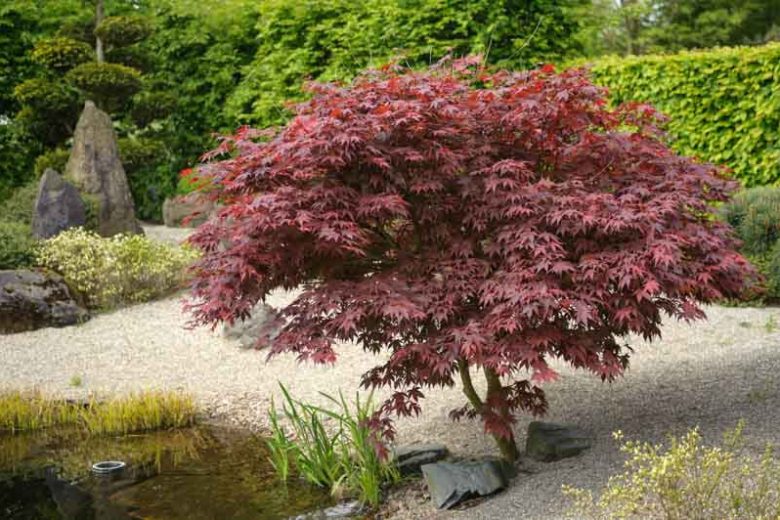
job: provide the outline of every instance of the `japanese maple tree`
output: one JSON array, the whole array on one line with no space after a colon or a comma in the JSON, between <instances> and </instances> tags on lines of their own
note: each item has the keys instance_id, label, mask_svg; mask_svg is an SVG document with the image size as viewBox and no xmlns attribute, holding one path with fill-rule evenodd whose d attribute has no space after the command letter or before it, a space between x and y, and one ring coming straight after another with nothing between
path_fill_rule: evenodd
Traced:
<instances>
[{"instance_id":1,"label":"japanese maple tree","mask_svg":"<svg viewBox=\"0 0 780 520\"><path fill-rule=\"evenodd\" d=\"M382 416L419 414L423 388L461 384L469 402L452 414L479 417L505 457L513 461L518 455L512 428L516 411L542 414L547 406L540 384L557 378L547 361L556 357L610 381L624 372L630 350L623 338L633 332L647 339L659 338L662 315L689 320L705 317L699 304L739 295L754 272L736 251L730 228L711 218L711 202L726 200L734 186L717 167L676 155L665 145L657 125L661 118L651 107L636 105L608 109L604 90L591 84L585 71L485 72L477 59L443 63L424 71L402 71L393 67L367 73L349 85L311 84L312 99L298 106L295 118L276 133L242 128L208 156L203 171L212 178L225 207L190 239L205 252L195 267L192 308L197 323L231 322L248 316L253 306L273 289L303 287L303 292L281 313L285 326L269 347L272 354L287 352L318 363L336 362L335 342L351 341L370 352L388 351L387 361L363 375L364 386L393 388ZM479 393L472 368L480 370L486 379L485 391Z\"/></svg>"}]
</instances>

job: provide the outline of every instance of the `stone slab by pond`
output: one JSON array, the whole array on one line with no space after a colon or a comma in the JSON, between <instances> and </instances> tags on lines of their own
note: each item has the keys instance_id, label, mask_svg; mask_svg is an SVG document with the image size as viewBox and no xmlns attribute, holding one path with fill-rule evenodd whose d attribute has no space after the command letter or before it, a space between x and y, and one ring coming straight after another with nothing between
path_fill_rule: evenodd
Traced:
<instances>
[{"instance_id":1,"label":"stone slab by pond","mask_svg":"<svg viewBox=\"0 0 780 520\"><path fill-rule=\"evenodd\" d=\"M526 445L526 454L537 461L549 462L575 456L591 447L591 440L589 436L577 427L552 423L534 421L529 424Z\"/></svg>"},{"instance_id":2,"label":"stone slab by pond","mask_svg":"<svg viewBox=\"0 0 780 520\"><path fill-rule=\"evenodd\" d=\"M423 465L422 470L432 501L437 508L448 509L469 498L490 495L502 490L507 487L510 478L517 472L513 466L500 459L487 458L482 460L449 462L439 462Z\"/></svg>"},{"instance_id":3,"label":"stone slab by pond","mask_svg":"<svg viewBox=\"0 0 780 520\"><path fill-rule=\"evenodd\" d=\"M429 443L419 443L395 448L393 452L393 459L400 472L401 476L420 475L422 472L421 466L434 463L446 458L449 454L448 449L443 444Z\"/></svg>"},{"instance_id":4,"label":"stone slab by pond","mask_svg":"<svg viewBox=\"0 0 780 520\"><path fill-rule=\"evenodd\" d=\"M61 327L81 323L90 318L88 312L77 303L74 295L59 275L37 271L23 270L0 270L0 334L7 334L33 330L45 327Z\"/></svg>"}]
</instances>

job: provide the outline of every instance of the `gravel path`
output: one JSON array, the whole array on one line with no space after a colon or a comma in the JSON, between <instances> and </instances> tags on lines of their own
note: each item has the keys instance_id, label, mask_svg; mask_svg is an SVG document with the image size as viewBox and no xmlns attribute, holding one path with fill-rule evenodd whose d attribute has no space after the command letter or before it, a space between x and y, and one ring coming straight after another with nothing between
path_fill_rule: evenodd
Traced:
<instances>
[{"instance_id":1,"label":"gravel path","mask_svg":"<svg viewBox=\"0 0 780 520\"><path fill-rule=\"evenodd\" d=\"M660 442L668 432L679 433L698 424L706 438L716 438L743 417L746 421L748 446L759 450L766 441L780 444L778 398L780 391L780 325L780 308L708 308L709 320L692 326L671 321L665 326L663 340L651 345L633 342L636 351L625 379L608 386L592 376L561 367L562 379L545 387L551 407L547 420L577 424L595 437L594 447L580 457L549 464L524 461L524 470L509 490L465 511L438 513L413 489L388 507L400 518L550 519L562 517L565 504L559 489L562 483L595 489L604 485L609 474L619 471L623 460L609 434L621 428L628 437ZM180 389L190 393L213 415L248 424L263 425L270 397L278 394L277 380L286 383L299 398L322 403L318 391L354 393L361 373L380 361L350 345L339 347L340 359L334 367L300 366L289 355L265 363L265 352L241 349L237 343L205 328L187 330L179 296L99 315L83 325L0 336L0 388L36 388L59 395L79 397L92 392L102 395L124 393L153 388ZM447 411L464 403L459 388L432 392L424 401L424 413L417 419L399 421L399 442L434 441L446 443L456 454L474 456L493 453L492 441L482 434L480 426L472 422L450 423ZM187 233L153 230L158 237L177 241ZM268 300L272 306L284 305L292 295L280 292ZM518 443L523 444L528 418L521 419L517 426ZM74 389L69 383L74 376L80 376L83 386Z\"/></svg>"}]
</instances>

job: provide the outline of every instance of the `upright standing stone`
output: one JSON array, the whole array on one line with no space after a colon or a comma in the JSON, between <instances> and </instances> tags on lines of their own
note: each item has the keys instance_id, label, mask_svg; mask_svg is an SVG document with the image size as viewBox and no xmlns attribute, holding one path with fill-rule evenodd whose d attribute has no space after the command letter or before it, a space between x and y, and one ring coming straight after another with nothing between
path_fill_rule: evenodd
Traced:
<instances>
[{"instance_id":1,"label":"upright standing stone","mask_svg":"<svg viewBox=\"0 0 780 520\"><path fill-rule=\"evenodd\" d=\"M76 128L72 150L65 172L65 177L73 181L82 193L94 200L98 233L103 236L110 236L120 233L142 233L142 229L135 217L134 208L127 180L119 155L116 137L110 117L95 106L93 102L87 101Z\"/></svg>"},{"instance_id":2,"label":"upright standing stone","mask_svg":"<svg viewBox=\"0 0 780 520\"><path fill-rule=\"evenodd\" d=\"M84 204L78 191L74 186L67 182L54 169L46 169L40 181L34 208L32 227L34 236L40 239L50 238L71 227L84 226L86 222L86 216Z\"/></svg>"}]
</instances>

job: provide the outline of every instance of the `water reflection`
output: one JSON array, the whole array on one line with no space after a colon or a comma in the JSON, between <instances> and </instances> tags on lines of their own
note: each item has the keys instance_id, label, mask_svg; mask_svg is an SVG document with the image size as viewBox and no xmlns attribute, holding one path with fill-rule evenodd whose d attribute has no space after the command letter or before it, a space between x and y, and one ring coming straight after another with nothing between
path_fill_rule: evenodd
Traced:
<instances>
[{"instance_id":1,"label":"water reflection","mask_svg":"<svg viewBox=\"0 0 780 520\"><path fill-rule=\"evenodd\" d=\"M211 427L199 427L185 430L118 437L89 437L77 432L52 432L22 436L0 436L0 518L11 520L45 519L92 520L162 519L270 519L283 518L330 505L331 501L324 491L296 482L279 484L267 460L267 451L262 439L234 430ZM102 460L123 460L129 465L121 472L108 476L93 475L90 471L91 464Z\"/></svg>"}]
</instances>

